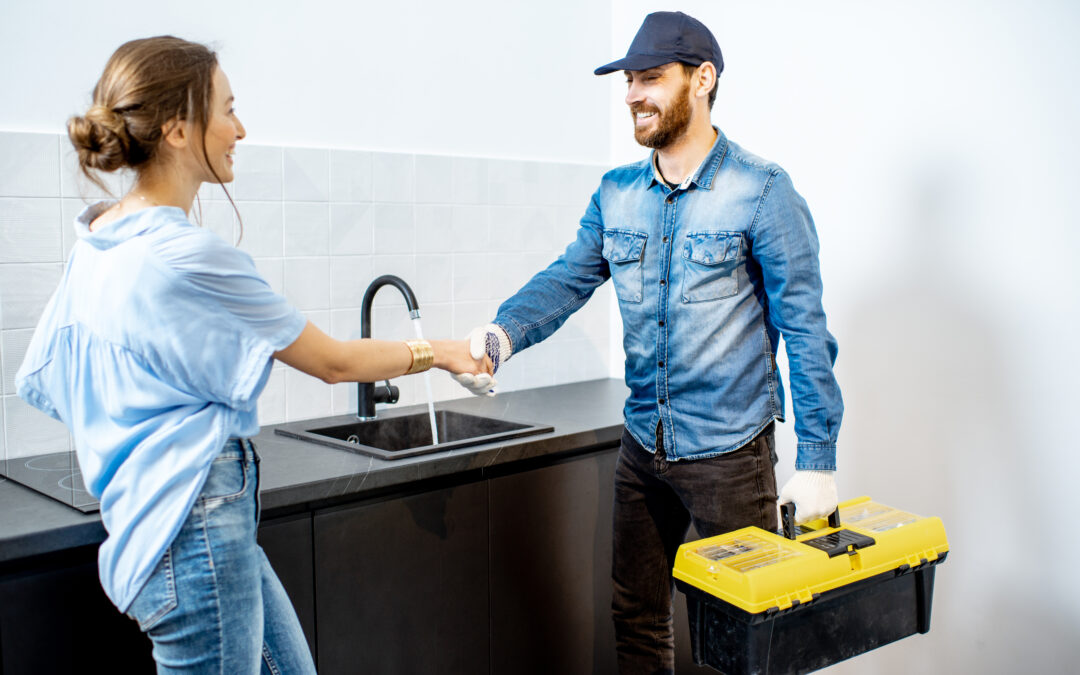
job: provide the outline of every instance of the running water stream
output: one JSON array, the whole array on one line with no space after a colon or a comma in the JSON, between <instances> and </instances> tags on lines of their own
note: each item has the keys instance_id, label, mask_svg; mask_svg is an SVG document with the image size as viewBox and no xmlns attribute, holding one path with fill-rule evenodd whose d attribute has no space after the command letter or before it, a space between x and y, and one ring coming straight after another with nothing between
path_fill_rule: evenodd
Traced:
<instances>
[{"instance_id":1,"label":"running water stream","mask_svg":"<svg viewBox=\"0 0 1080 675\"><path fill-rule=\"evenodd\" d=\"M438 432L436 419L434 409L433 397L431 383L431 374L429 370L423 372L423 376L427 394L428 410L432 436L432 445L438 445ZM417 339L423 340L421 321L418 316L412 320Z\"/></svg>"}]
</instances>

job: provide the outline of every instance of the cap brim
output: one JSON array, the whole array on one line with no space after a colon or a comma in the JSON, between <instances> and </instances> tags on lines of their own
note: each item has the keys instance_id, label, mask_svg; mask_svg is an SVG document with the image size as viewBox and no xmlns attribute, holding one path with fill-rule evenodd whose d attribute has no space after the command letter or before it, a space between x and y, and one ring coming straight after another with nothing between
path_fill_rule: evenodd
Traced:
<instances>
[{"instance_id":1,"label":"cap brim","mask_svg":"<svg viewBox=\"0 0 1080 675\"><path fill-rule=\"evenodd\" d=\"M647 70L674 61L670 56L660 56L636 54L638 55L630 55L600 67L594 70L594 75L604 75L621 70L638 71Z\"/></svg>"}]
</instances>

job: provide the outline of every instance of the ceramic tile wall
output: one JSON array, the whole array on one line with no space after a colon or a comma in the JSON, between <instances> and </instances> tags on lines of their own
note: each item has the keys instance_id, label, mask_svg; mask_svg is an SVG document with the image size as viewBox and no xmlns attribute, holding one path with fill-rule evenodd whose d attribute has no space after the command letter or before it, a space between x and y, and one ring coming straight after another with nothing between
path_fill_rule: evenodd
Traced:
<instances>
[{"instance_id":1,"label":"ceramic tile wall","mask_svg":"<svg viewBox=\"0 0 1080 675\"><path fill-rule=\"evenodd\" d=\"M575 234L579 218L604 169L598 166L376 152L242 145L237 148L237 181L229 188L239 210L239 220L219 186L204 186L194 217L250 254L265 278L322 329L340 340L360 337L360 303L368 283L379 274L398 274L412 286L420 303L424 336L435 338L462 337L473 327L491 320L500 302L558 255ZM71 447L66 428L17 399L13 382L34 327L61 274L62 264L74 243L70 223L86 202L105 195L79 175L69 143L62 135L0 132L0 427L0 458L22 457ZM605 377L609 371L609 284L550 339L514 357L498 375L504 391ZM355 385L329 385L278 363L258 404L262 424L346 413L356 408ZM384 288L374 300L373 337L400 340L414 335L403 300L393 288ZM405 405L426 400L423 375L396 379ZM435 400L469 395L445 373L430 376ZM113 175L106 182L115 195L131 185L131 176Z\"/></svg>"}]
</instances>

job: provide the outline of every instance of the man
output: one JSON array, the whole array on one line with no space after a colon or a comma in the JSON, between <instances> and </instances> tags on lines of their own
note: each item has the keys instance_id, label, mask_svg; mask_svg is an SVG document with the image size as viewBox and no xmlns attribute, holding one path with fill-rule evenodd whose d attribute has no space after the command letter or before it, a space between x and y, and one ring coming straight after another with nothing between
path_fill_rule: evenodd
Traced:
<instances>
[{"instance_id":1,"label":"man","mask_svg":"<svg viewBox=\"0 0 1080 675\"><path fill-rule=\"evenodd\" d=\"M496 368L516 353L548 337L611 276L625 326L626 380L631 392L624 409L625 425L616 472L613 559L613 606L620 673L673 672L672 569L677 546L683 543L691 520L703 537L751 525L775 531L777 522L773 419L784 419L784 392L774 358L780 334L788 352L798 442L796 472L780 493L780 502L794 502L799 523L824 516L836 507L835 445L844 406L832 370L837 348L822 310L817 237L807 206L781 168L746 152L711 125L710 113L723 60L714 36L702 23L678 11L648 14L625 57L595 70L598 75L624 70L636 141L654 150L648 159L612 170L604 176L585 213L576 238L561 257L501 305L493 322L470 333L475 358L489 354ZM457 378L476 394L493 393L494 381L485 375Z\"/></svg>"}]
</instances>

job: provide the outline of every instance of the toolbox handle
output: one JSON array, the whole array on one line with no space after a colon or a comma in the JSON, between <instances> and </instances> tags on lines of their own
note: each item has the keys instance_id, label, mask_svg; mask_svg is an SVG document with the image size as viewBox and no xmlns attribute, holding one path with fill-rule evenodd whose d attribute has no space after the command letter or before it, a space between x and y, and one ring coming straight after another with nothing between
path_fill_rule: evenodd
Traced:
<instances>
[{"instance_id":1,"label":"toolbox handle","mask_svg":"<svg viewBox=\"0 0 1080 675\"><path fill-rule=\"evenodd\" d=\"M792 540L796 539L795 508L794 502L786 502L780 505L780 512L782 531L785 537ZM828 526L835 528L840 527L839 507L828 515Z\"/></svg>"}]
</instances>

